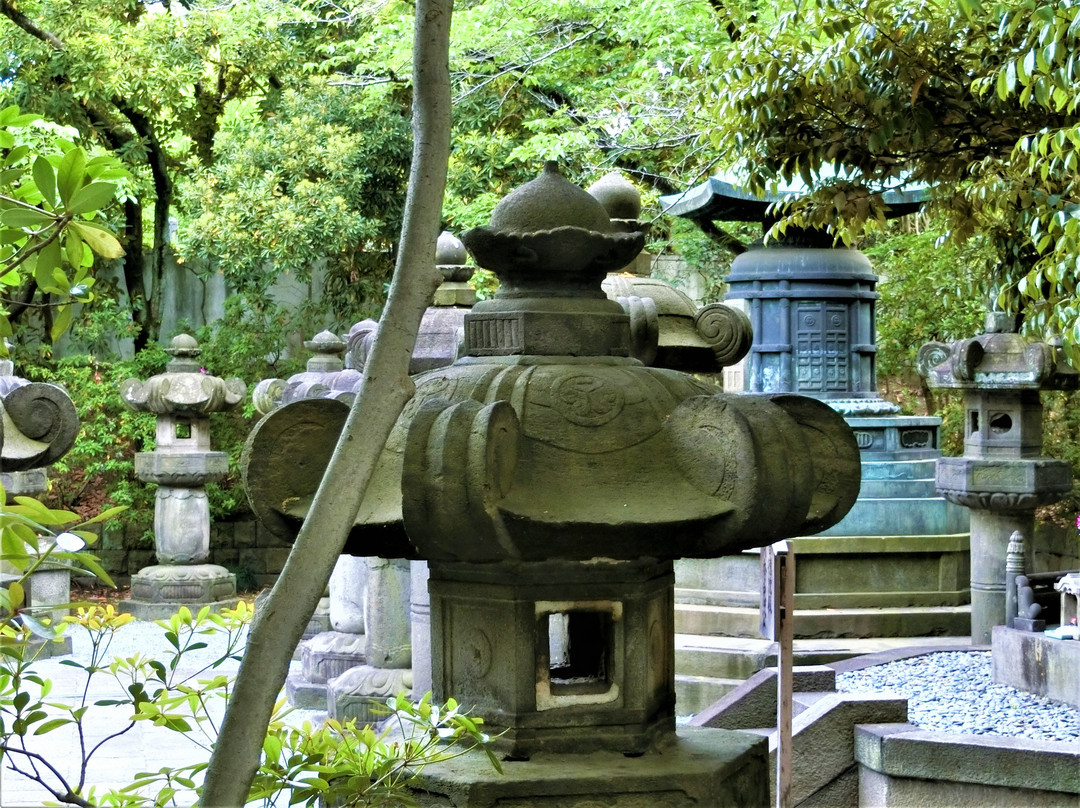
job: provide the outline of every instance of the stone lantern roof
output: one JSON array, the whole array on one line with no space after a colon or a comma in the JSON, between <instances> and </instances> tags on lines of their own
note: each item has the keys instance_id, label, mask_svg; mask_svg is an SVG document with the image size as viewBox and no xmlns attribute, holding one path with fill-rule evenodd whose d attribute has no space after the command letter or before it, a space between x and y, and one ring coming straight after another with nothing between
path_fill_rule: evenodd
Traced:
<instances>
[{"instance_id":1,"label":"stone lantern roof","mask_svg":"<svg viewBox=\"0 0 1080 808\"><path fill-rule=\"evenodd\" d=\"M674 370L646 367L630 356L630 317L600 287L608 269L625 265L643 247L643 234L614 231L602 203L564 179L550 163L539 177L508 196L493 212L491 226L472 229L461 239L479 264L494 271L503 283L493 299L478 302L465 319L465 355L452 365L416 377L417 392L396 425L357 518L355 535L369 546L378 538L380 555L462 560L709 557L823 529L842 518L858 494L859 458L850 430L832 409L810 398L717 396L715 386ZM297 481L265 474L288 441L285 415L264 420L251 436L247 478L255 509L266 524L298 525L313 492L285 489Z\"/></svg>"},{"instance_id":2,"label":"stone lantern roof","mask_svg":"<svg viewBox=\"0 0 1080 808\"><path fill-rule=\"evenodd\" d=\"M1051 342L1034 341L1019 335L1017 316L999 312L989 312L986 317L985 333L974 338L961 340L948 344L933 342L923 345L918 354L917 366L931 386L957 389L1076 390L1080 385L1080 374L1060 357L1059 346Z\"/></svg>"},{"instance_id":3,"label":"stone lantern roof","mask_svg":"<svg viewBox=\"0 0 1080 808\"><path fill-rule=\"evenodd\" d=\"M124 401L134 410L152 412L159 415L179 415L206 417L211 413L231 409L243 400L246 389L245 383L237 378L223 379L206 373L200 366L198 359L201 354L197 341L190 335L182 334L173 338L167 352L173 357L167 364L165 373L156 375L144 382L131 378L122 383L120 392Z\"/></svg>"}]
</instances>

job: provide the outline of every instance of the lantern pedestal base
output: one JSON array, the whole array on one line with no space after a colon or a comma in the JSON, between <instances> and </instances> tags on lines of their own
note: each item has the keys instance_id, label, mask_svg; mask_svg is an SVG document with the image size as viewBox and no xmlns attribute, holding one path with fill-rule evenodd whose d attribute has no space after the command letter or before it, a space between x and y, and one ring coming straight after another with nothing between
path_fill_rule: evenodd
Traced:
<instances>
[{"instance_id":1,"label":"lantern pedestal base","mask_svg":"<svg viewBox=\"0 0 1080 808\"><path fill-rule=\"evenodd\" d=\"M688 727L681 727L652 750L637 757L608 752L577 754L536 753L529 761L504 761L502 775L495 771L483 753L473 753L425 768L421 783L426 792L415 795L424 808L451 806L458 808L632 808L688 808L692 806L723 806L732 808L769 805L768 747L766 738L741 732Z\"/></svg>"},{"instance_id":2,"label":"lantern pedestal base","mask_svg":"<svg viewBox=\"0 0 1080 808\"><path fill-rule=\"evenodd\" d=\"M237 604L235 576L219 565L201 564L184 566L159 565L146 568L131 577L132 597L120 605L120 610L134 615L137 619L144 620L166 619L185 606L195 613L208 605L214 613Z\"/></svg>"}]
</instances>

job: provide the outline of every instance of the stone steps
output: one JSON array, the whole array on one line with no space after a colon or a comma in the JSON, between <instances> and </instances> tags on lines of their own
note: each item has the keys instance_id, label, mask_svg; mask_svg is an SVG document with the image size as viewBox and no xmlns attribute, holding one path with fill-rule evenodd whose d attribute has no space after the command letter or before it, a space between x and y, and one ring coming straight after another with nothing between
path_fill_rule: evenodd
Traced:
<instances>
[{"instance_id":1,"label":"stone steps","mask_svg":"<svg viewBox=\"0 0 1080 808\"><path fill-rule=\"evenodd\" d=\"M776 665L775 644L761 638L757 639L677 634L675 639L676 691L677 697L676 710L679 715L697 714L736 689L738 683L750 679L764 669ZM794 644L794 664L798 666L818 666L868 654L887 654L911 647L953 649L971 644L968 636L943 636L939 637L905 637L848 639L838 638L796 640Z\"/></svg>"},{"instance_id":2,"label":"stone steps","mask_svg":"<svg viewBox=\"0 0 1080 808\"><path fill-rule=\"evenodd\" d=\"M907 719L907 701L903 699L872 694L834 692L835 672L826 666L797 666L793 671L792 766L792 804L804 808L858 804L858 770L855 758L855 727L862 724L904 723ZM760 671L690 721L690 725L746 731L769 738L770 770L774 772L779 736L776 726L776 672L774 668ZM775 789L775 781L770 777L770 789ZM769 802L775 803L775 792Z\"/></svg>"},{"instance_id":3,"label":"stone steps","mask_svg":"<svg viewBox=\"0 0 1080 808\"><path fill-rule=\"evenodd\" d=\"M970 605L950 606L910 606L879 608L795 609L795 637L807 639L829 637L846 638L879 637L960 636L970 633ZM728 606L705 604L675 603L675 631L681 634L759 638L759 609L755 606Z\"/></svg>"}]
</instances>

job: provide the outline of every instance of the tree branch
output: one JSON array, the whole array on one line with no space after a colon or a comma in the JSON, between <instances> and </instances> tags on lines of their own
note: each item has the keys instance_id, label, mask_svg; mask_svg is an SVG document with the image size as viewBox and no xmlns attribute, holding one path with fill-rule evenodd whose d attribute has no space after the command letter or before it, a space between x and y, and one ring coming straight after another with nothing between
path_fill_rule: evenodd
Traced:
<instances>
[{"instance_id":1,"label":"tree branch","mask_svg":"<svg viewBox=\"0 0 1080 808\"><path fill-rule=\"evenodd\" d=\"M324 589L355 519L388 436L415 388L407 369L423 314L441 279L434 262L450 146L449 31L453 0L417 0L413 49L413 156L397 263L379 333L356 398L313 503L281 573L252 626L231 699L206 774L201 804L205 808L232 808L244 804L257 769L273 705L285 681L291 656Z\"/></svg>"},{"instance_id":2,"label":"tree branch","mask_svg":"<svg viewBox=\"0 0 1080 808\"><path fill-rule=\"evenodd\" d=\"M0 0L0 14L8 18L17 26L29 34L59 51L64 51L65 47L62 41L55 35L41 28L24 14L9 0Z\"/></svg>"}]
</instances>

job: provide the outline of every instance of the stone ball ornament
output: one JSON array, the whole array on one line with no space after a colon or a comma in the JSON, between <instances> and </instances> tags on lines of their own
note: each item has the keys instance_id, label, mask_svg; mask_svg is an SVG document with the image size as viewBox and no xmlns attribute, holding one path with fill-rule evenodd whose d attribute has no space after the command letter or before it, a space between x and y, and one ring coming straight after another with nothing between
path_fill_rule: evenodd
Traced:
<instances>
[{"instance_id":1,"label":"stone ball ornament","mask_svg":"<svg viewBox=\"0 0 1080 808\"><path fill-rule=\"evenodd\" d=\"M520 561L714 557L825 529L840 520L855 502L860 484L859 449L843 418L821 401L794 395L718 395L715 385L675 370L647 367L630 355L630 317L599 286L613 254L624 264L642 248L642 234L612 233L601 203L563 178L550 163L540 177L509 195L494 211L491 226L467 232L462 240L479 265L492 269L503 283L494 299L478 302L466 318L465 356L450 366L415 376L416 394L401 414L371 479L346 551L355 554L475 563ZM258 424L249 440L245 472L255 511L272 530L297 532L320 476L274 473L303 446L335 445L346 410L340 402L311 401L303 411L283 406ZM716 324L717 333L740 328Z\"/></svg>"}]
</instances>

